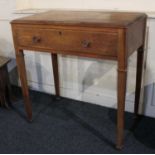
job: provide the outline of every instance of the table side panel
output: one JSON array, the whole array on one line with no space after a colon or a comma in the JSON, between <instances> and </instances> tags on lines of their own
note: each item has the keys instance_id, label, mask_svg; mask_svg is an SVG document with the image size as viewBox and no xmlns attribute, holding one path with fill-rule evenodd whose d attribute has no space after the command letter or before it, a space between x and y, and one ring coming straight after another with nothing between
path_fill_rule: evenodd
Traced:
<instances>
[{"instance_id":1,"label":"table side panel","mask_svg":"<svg viewBox=\"0 0 155 155\"><path fill-rule=\"evenodd\" d=\"M145 31L146 21L146 17L144 17L140 19L130 25L129 26L126 31L126 41L128 56L129 56L136 50L144 43L144 37Z\"/></svg>"}]
</instances>

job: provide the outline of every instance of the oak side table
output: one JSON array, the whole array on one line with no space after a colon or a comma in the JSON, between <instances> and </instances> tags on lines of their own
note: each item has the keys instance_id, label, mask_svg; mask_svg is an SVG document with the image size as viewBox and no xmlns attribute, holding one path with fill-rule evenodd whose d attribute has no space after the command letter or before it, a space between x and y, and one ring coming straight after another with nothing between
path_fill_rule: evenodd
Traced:
<instances>
[{"instance_id":1,"label":"oak side table","mask_svg":"<svg viewBox=\"0 0 155 155\"><path fill-rule=\"evenodd\" d=\"M58 65L58 61L57 54L63 54L74 55L84 57L88 57L114 60L118 62L118 66L117 101L118 104L117 109L117 137L116 148L121 149L123 145L124 121L125 98L126 90L127 69L128 63L128 57L137 49L137 73L136 82L135 105L135 115L139 114L138 113L138 108L140 96L141 85L143 65L144 46L145 36L146 22L147 16L143 13L115 12L107 12L85 11L49 11L47 12L38 14L14 20L11 22L14 42L16 53L16 59L21 82L24 100L25 108L29 120L32 120L32 110L29 95L26 74L23 50L43 51L51 53L55 86L56 95L59 96L60 95L59 84Z\"/></svg>"}]
</instances>

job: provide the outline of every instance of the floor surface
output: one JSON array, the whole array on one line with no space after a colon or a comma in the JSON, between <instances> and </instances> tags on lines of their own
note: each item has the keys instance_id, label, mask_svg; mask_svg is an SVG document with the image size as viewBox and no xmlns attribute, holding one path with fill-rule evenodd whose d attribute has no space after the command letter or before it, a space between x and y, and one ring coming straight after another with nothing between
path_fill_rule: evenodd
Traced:
<instances>
[{"instance_id":1,"label":"floor surface","mask_svg":"<svg viewBox=\"0 0 155 155\"><path fill-rule=\"evenodd\" d=\"M129 113L126 113L125 143L124 148L120 151L115 149L114 145L116 136L115 134L116 128L116 111L112 109L99 106L88 103L63 98L57 101L54 96L49 95L37 92L31 91L31 96L33 108L33 120L31 123L27 121L26 122L23 101L19 90L14 89L16 92L18 100L13 103L13 107L9 110L4 109L0 107L0 153L69 153L155 153L155 119L146 117L141 117L141 118L136 126L134 126L133 114Z\"/></svg>"}]
</instances>

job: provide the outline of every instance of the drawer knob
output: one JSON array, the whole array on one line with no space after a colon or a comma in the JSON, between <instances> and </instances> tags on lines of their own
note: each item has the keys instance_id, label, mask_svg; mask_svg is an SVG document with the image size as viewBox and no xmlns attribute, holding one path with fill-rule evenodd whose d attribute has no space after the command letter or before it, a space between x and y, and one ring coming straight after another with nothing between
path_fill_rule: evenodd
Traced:
<instances>
[{"instance_id":1,"label":"drawer knob","mask_svg":"<svg viewBox=\"0 0 155 155\"><path fill-rule=\"evenodd\" d=\"M41 42L41 38L39 37L34 36L32 39L33 43L40 43Z\"/></svg>"},{"instance_id":2,"label":"drawer knob","mask_svg":"<svg viewBox=\"0 0 155 155\"><path fill-rule=\"evenodd\" d=\"M86 48L90 47L91 43L90 41L84 40L82 41L82 45L85 49Z\"/></svg>"},{"instance_id":3,"label":"drawer knob","mask_svg":"<svg viewBox=\"0 0 155 155\"><path fill-rule=\"evenodd\" d=\"M59 35L62 35L62 33L63 32L59 31Z\"/></svg>"}]
</instances>

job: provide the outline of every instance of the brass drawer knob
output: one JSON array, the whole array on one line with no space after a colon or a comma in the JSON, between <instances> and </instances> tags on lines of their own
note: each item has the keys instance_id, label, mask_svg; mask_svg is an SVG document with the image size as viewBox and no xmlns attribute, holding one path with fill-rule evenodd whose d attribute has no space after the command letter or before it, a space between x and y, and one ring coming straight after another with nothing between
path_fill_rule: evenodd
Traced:
<instances>
[{"instance_id":1,"label":"brass drawer knob","mask_svg":"<svg viewBox=\"0 0 155 155\"><path fill-rule=\"evenodd\" d=\"M86 48L87 48L91 46L91 42L86 40L84 40L81 42L83 47Z\"/></svg>"},{"instance_id":2,"label":"brass drawer knob","mask_svg":"<svg viewBox=\"0 0 155 155\"><path fill-rule=\"evenodd\" d=\"M34 36L32 39L32 42L35 43L40 43L41 42L41 38L39 37Z\"/></svg>"}]
</instances>

